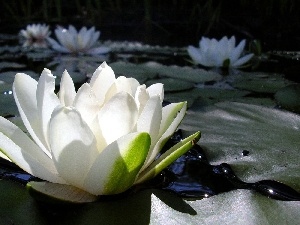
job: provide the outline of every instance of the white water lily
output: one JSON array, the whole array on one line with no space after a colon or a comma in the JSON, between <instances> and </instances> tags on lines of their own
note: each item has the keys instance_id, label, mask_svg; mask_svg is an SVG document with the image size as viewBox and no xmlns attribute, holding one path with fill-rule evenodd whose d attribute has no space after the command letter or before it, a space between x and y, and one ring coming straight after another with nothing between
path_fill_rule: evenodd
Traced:
<instances>
[{"instance_id":1,"label":"white water lily","mask_svg":"<svg viewBox=\"0 0 300 225\"><path fill-rule=\"evenodd\" d=\"M116 78L112 69L104 62L95 71L89 83L84 83L76 93L73 81L67 71L63 72L59 94L54 94L55 78L48 69L44 69L38 82L26 74L18 73L15 78L13 85L13 93L20 115L27 130L31 137L30 138L19 128L5 118L0 117L0 151L10 160L29 173L48 182L44 182L41 189L41 182L30 182L35 189L55 195L60 195L61 191L54 193L52 189L66 187L68 191L81 190L94 196L116 194L125 191L134 185L153 178L172 162L187 151L200 137L200 132L196 133L183 140L165 152L157 160L156 158L165 143L174 133L185 114L187 106L186 102L174 103L161 107L164 95L163 85L159 83L146 87L133 78L120 77Z\"/></svg>"},{"instance_id":2,"label":"white water lily","mask_svg":"<svg viewBox=\"0 0 300 225\"><path fill-rule=\"evenodd\" d=\"M91 27L90 30L83 26L78 33L74 26L70 25L68 29L62 28L64 27L58 26L55 30L55 34L58 42L52 38L48 38L48 40L54 50L63 53L89 54L93 55L96 54L103 54L107 53L111 50L106 47L102 47L96 46L98 40L100 36L100 31L95 31L95 27Z\"/></svg>"},{"instance_id":3,"label":"white water lily","mask_svg":"<svg viewBox=\"0 0 300 225\"><path fill-rule=\"evenodd\" d=\"M243 40L236 46L236 41L233 35L229 40L226 36L221 39L222 40L210 39L203 36L199 42L199 48L192 46L188 46L187 50L190 56L196 64L200 64L204 66L211 67L236 67L234 68L240 67L249 61L253 56L253 54L242 55L243 53L246 42L247 41Z\"/></svg>"},{"instance_id":4,"label":"white water lily","mask_svg":"<svg viewBox=\"0 0 300 225\"><path fill-rule=\"evenodd\" d=\"M22 29L20 32L20 36L24 39L23 47L31 47L29 46L36 47L47 47L47 44L46 39L50 36L51 32L50 30L49 32L49 26L44 24L30 24L32 25L27 25L26 29Z\"/></svg>"}]
</instances>

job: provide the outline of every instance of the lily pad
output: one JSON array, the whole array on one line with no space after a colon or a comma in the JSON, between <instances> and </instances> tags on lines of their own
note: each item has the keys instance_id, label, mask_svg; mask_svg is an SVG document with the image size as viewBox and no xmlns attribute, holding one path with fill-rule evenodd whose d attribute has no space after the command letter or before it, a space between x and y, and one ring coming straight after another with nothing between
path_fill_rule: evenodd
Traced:
<instances>
[{"instance_id":1,"label":"lily pad","mask_svg":"<svg viewBox=\"0 0 300 225\"><path fill-rule=\"evenodd\" d=\"M155 77L167 77L182 80L188 82L197 83L210 81L214 81L222 79L222 76L216 72L208 71L201 69L195 69L191 67L181 67L173 65L174 66L167 66L154 62L149 62L141 64L136 64L121 62L111 63L110 65L114 71L118 75L122 75L128 77L135 77L136 79L141 78L147 78L151 79Z\"/></svg>"},{"instance_id":2,"label":"lily pad","mask_svg":"<svg viewBox=\"0 0 300 225\"><path fill-rule=\"evenodd\" d=\"M196 100L198 104L206 105L216 103L220 101L229 100L234 101L232 100L238 99L250 93L250 92L242 90L227 89L209 88L194 88L194 89L173 93L165 93L165 95L164 99L167 101L172 102L176 102L187 101L188 103L188 107L191 107L194 103Z\"/></svg>"},{"instance_id":3,"label":"lily pad","mask_svg":"<svg viewBox=\"0 0 300 225\"><path fill-rule=\"evenodd\" d=\"M191 82L198 83L212 81L217 81L222 79L222 76L218 73L212 71L208 71L203 69L195 69L191 67L180 67L175 65L167 67L168 66L160 66L162 67L157 69L159 69L158 73L162 76L166 76L169 77L183 80Z\"/></svg>"},{"instance_id":4,"label":"lily pad","mask_svg":"<svg viewBox=\"0 0 300 225\"><path fill-rule=\"evenodd\" d=\"M201 130L202 134L201 145L206 149L209 159L212 164L225 162L231 164L239 178L247 182L252 182L263 179L274 179L290 185L297 190L300 191L300 168L299 163L300 157L299 153L300 147L300 140L299 136L300 124L300 116L295 114L261 106L230 102L223 102L217 104L194 110L190 109L183 122L182 128L186 130ZM243 149L249 151L249 156L243 158L242 153Z\"/></svg>"},{"instance_id":5,"label":"lily pad","mask_svg":"<svg viewBox=\"0 0 300 225\"><path fill-rule=\"evenodd\" d=\"M151 79L157 76L157 74L149 69L148 67L143 65L144 64L135 64L123 62L117 62L115 63L111 63L110 65L117 76L133 77L133 78L137 79L140 83L144 83L147 79Z\"/></svg>"},{"instance_id":6,"label":"lily pad","mask_svg":"<svg viewBox=\"0 0 300 225\"><path fill-rule=\"evenodd\" d=\"M24 68L25 66L24 64L20 64L15 62L11 62L3 61L1 62L0 63L0 71L1 69L12 68L16 69L20 68Z\"/></svg>"},{"instance_id":7,"label":"lily pad","mask_svg":"<svg viewBox=\"0 0 300 225\"><path fill-rule=\"evenodd\" d=\"M293 84L295 85L290 85L286 87L281 89L275 94L275 98L277 102L282 108L299 113L300 113L300 84Z\"/></svg>"},{"instance_id":8,"label":"lily pad","mask_svg":"<svg viewBox=\"0 0 300 225\"><path fill-rule=\"evenodd\" d=\"M251 74L247 76L244 74L238 78L233 82L233 86L236 88L252 91L260 93L274 93L278 91L280 89L288 85L294 83L286 79L281 75L277 74L252 73L252 76Z\"/></svg>"},{"instance_id":9,"label":"lily pad","mask_svg":"<svg viewBox=\"0 0 300 225\"><path fill-rule=\"evenodd\" d=\"M156 83L163 83L164 85L164 91L169 92L181 91L191 89L194 87L194 84L190 82L183 81L179 81L175 79L169 78L163 78L161 79L153 79L146 82L146 86L149 86Z\"/></svg>"},{"instance_id":10,"label":"lily pad","mask_svg":"<svg viewBox=\"0 0 300 225\"><path fill-rule=\"evenodd\" d=\"M242 98L234 99L235 102L245 103L250 104L259 105L263 106L274 107L276 106L276 102L273 99L269 98L261 98L249 97L246 97Z\"/></svg>"},{"instance_id":11,"label":"lily pad","mask_svg":"<svg viewBox=\"0 0 300 225\"><path fill-rule=\"evenodd\" d=\"M102 43L104 46L108 47L114 52L141 52L145 54L146 53L155 53L168 55L181 54L186 54L186 48L171 47L169 46L150 45L139 42L121 41L113 41L109 40Z\"/></svg>"}]
</instances>

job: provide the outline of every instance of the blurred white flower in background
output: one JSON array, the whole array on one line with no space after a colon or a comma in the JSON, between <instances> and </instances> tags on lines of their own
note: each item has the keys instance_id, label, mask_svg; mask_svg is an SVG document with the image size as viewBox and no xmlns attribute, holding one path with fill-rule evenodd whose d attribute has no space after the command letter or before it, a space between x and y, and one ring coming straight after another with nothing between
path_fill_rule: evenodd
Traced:
<instances>
[{"instance_id":1,"label":"blurred white flower in background","mask_svg":"<svg viewBox=\"0 0 300 225\"><path fill-rule=\"evenodd\" d=\"M44 24L29 24L31 25L27 25L26 29L22 29L20 32L20 35L22 39L21 42L23 43L23 47L41 47L45 48L48 46L46 41L49 36L50 36L51 32L50 30L49 32L49 26Z\"/></svg>"},{"instance_id":2,"label":"blurred white flower in background","mask_svg":"<svg viewBox=\"0 0 300 225\"><path fill-rule=\"evenodd\" d=\"M246 42L247 41L243 40L236 46L236 40L233 35L229 40L225 35L221 40L211 39L204 37L203 36L199 42L199 48L192 46L188 46L187 52L196 64L200 64L207 67L230 67L235 68L243 66L246 63L252 58L254 54L249 54L243 55L244 50Z\"/></svg>"},{"instance_id":3,"label":"blurred white flower in background","mask_svg":"<svg viewBox=\"0 0 300 225\"><path fill-rule=\"evenodd\" d=\"M104 54L109 52L111 50L107 47L97 46L97 42L100 36L100 31L95 31L95 27L91 27L90 30L83 26L78 33L74 26L70 25L68 29L62 28L64 27L58 26L55 30L55 34L58 42L55 40L49 37L48 40L52 48L57 51L63 53L87 54L92 54L90 55L99 54Z\"/></svg>"}]
</instances>

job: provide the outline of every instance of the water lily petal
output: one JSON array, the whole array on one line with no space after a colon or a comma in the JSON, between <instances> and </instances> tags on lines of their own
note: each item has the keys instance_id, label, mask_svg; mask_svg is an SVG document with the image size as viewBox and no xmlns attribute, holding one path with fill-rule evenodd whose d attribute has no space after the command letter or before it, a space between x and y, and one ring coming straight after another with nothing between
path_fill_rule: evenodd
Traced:
<instances>
[{"instance_id":1,"label":"water lily petal","mask_svg":"<svg viewBox=\"0 0 300 225\"><path fill-rule=\"evenodd\" d=\"M225 35L220 41L215 40L214 38L214 41L216 41L216 44L212 46L221 50L220 51L220 52L224 52L228 53L228 39Z\"/></svg>"},{"instance_id":2,"label":"water lily petal","mask_svg":"<svg viewBox=\"0 0 300 225\"><path fill-rule=\"evenodd\" d=\"M110 52L110 48L108 47L95 47L97 48L92 48L87 51L88 54L96 55L101 54L105 54L109 52Z\"/></svg>"},{"instance_id":3,"label":"water lily petal","mask_svg":"<svg viewBox=\"0 0 300 225\"><path fill-rule=\"evenodd\" d=\"M154 96L149 99L142 112L137 122L137 131L140 132L146 132L150 134L151 140L151 146L155 146L157 139L159 133L157 132L159 131L162 118L162 107L160 99L160 96Z\"/></svg>"},{"instance_id":4,"label":"water lily petal","mask_svg":"<svg viewBox=\"0 0 300 225\"><path fill-rule=\"evenodd\" d=\"M153 84L147 88L147 90L149 94L150 97L157 95L160 96L161 102L163 102L164 96L164 85L161 83L156 83L154 84Z\"/></svg>"},{"instance_id":5,"label":"water lily petal","mask_svg":"<svg viewBox=\"0 0 300 225\"><path fill-rule=\"evenodd\" d=\"M146 89L146 85L139 85L137 89L135 95L135 101L137 105L139 113L139 116L143 110L143 109L145 105L149 99L149 94L147 90Z\"/></svg>"},{"instance_id":6,"label":"water lily petal","mask_svg":"<svg viewBox=\"0 0 300 225\"><path fill-rule=\"evenodd\" d=\"M83 187L83 181L88 171L98 154L96 144L96 140L92 132L86 123L82 119L79 113L76 109L69 107L62 107L56 109L53 113L49 128L49 138L52 151L53 160L58 172L68 183L80 188Z\"/></svg>"},{"instance_id":7,"label":"water lily petal","mask_svg":"<svg viewBox=\"0 0 300 225\"><path fill-rule=\"evenodd\" d=\"M239 67L249 61L254 55L253 53L249 54L248 54L240 58L232 64L232 67Z\"/></svg>"},{"instance_id":8,"label":"water lily petal","mask_svg":"<svg viewBox=\"0 0 300 225\"><path fill-rule=\"evenodd\" d=\"M243 40L238 44L238 46L234 48L233 47L230 54L228 54L231 61L232 62L234 62L238 60L238 59L241 55L244 49L246 42L247 41Z\"/></svg>"},{"instance_id":9,"label":"water lily petal","mask_svg":"<svg viewBox=\"0 0 300 225\"><path fill-rule=\"evenodd\" d=\"M113 71L110 66L107 65L106 62L103 62L96 70L93 74L92 78L91 79L90 84L95 94L96 95L100 105L102 105L105 99L105 97L106 93L115 80L115 75Z\"/></svg>"},{"instance_id":10,"label":"water lily petal","mask_svg":"<svg viewBox=\"0 0 300 225\"><path fill-rule=\"evenodd\" d=\"M25 30L21 30L20 32L21 36L22 36L27 39L30 39L30 36L29 32L28 32Z\"/></svg>"},{"instance_id":11,"label":"water lily petal","mask_svg":"<svg viewBox=\"0 0 300 225\"><path fill-rule=\"evenodd\" d=\"M78 34L77 30L76 29L73 25L69 25L68 29L68 33L69 33L73 36L77 36Z\"/></svg>"},{"instance_id":12,"label":"water lily petal","mask_svg":"<svg viewBox=\"0 0 300 225\"><path fill-rule=\"evenodd\" d=\"M209 49L211 45L211 41L212 42L209 38L203 37L202 37L199 42L199 48L202 49L200 50L204 52L208 50L206 49Z\"/></svg>"},{"instance_id":13,"label":"water lily petal","mask_svg":"<svg viewBox=\"0 0 300 225\"><path fill-rule=\"evenodd\" d=\"M86 49L88 49L94 46L96 43L100 35L100 32L99 31L95 32L95 27L91 27L88 31L87 33L89 41L86 46Z\"/></svg>"},{"instance_id":14,"label":"water lily petal","mask_svg":"<svg viewBox=\"0 0 300 225\"><path fill-rule=\"evenodd\" d=\"M48 150L41 141L43 133L42 131L42 127L39 120L38 113L36 96L37 84L39 83L28 75L20 73L17 73L13 85L13 92L16 104L23 122L27 130L33 139L44 152L50 156L50 154Z\"/></svg>"},{"instance_id":15,"label":"water lily petal","mask_svg":"<svg viewBox=\"0 0 300 225\"><path fill-rule=\"evenodd\" d=\"M66 46L72 52L77 52L79 50L78 41L78 33L74 26L70 24L68 30L64 30L65 39L65 43L64 46Z\"/></svg>"},{"instance_id":16,"label":"water lily petal","mask_svg":"<svg viewBox=\"0 0 300 225\"><path fill-rule=\"evenodd\" d=\"M96 139L97 145L97 149L100 154L107 146L107 142L104 137L102 131L100 127L98 115L94 118L94 119L89 125L90 129L91 129Z\"/></svg>"},{"instance_id":17,"label":"water lily petal","mask_svg":"<svg viewBox=\"0 0 300 225\"><path fill-rule=\"evenodd\" d=\"M139 171L147 155L151 140L148 133L132 133L127 135L126 135L108 145L106 149L98 156L85 179L84 185L84 189L95 195L105 195L121 193L131 187L134 182Z\"/></svg>"},{"instance_id":18,"label":"water lily petal","mask_svg":"<svg viewBox=\"0 0 300 225\"><path fill-rule=\"evenodd\" d=\"M235 48L236 41L235 36L232 36L228 41L227 45L229 46L227 46L228 52Z\"/></svg>"},{"instance_id":19,"label":"water lily petal","mask_svg":"<svg viewBox=\"0 0 300 225\"><path fill-rule=\"evenodd\" d=\"M75 97L73 106L78 110L81 115L81 116L86 123L90 126L97 115L98 111L100 110L100 106L95 95L92 90L89 84L85 83L78 90L76 97Z\"/></svg>"},{"instance_id":20,"label":"water lily petal","mask_svg":"<svg viewBox=\"0 0 300 225\"><path fill-rule=\"evenodd\" d=\"M183 109L187 110L186 109L187 105L186 106L186 102L182 102L178 103L172 103L162 108L162 119L160 128L159 132L159 136L162 136L173 122L174 122L174 117L175 119L177 115L178 117L178 112Z\"/></svg>"},{"instance_id":21,"label":"water lily petal","mask_svg":"<svg viewBox=\"0 0 300 225\"><path fill-rule=\"evenodd\" d=\"M94 45L96 43L100 36L101 32L100 31L96 31L95 33L95 27L93 26L94 27L90 28L92 34L91 37L90 43L91 43L90 47Z\"/></svg>"},{"instance_id":22,"label":"water lily petal","mask_svg":"<svg viewBox=\"0 0 300 225\"><path fill-rule=\"evenodd\" d=\"M61 45L68 50L69 53L70 51L71 50L67 47L71 44L68 43L70 42L67 35L68 30L62 27L58 26L58 27L59 28L55 29L55 33L56 37Z\"/></svg>"},{"instance_id":23,"label":"water lily petal","mask_svg":"<svg viewBox=\"0 0 300 225\"><path fill-rule=\"evenodd\" d=\"M25 171L37 177L51 182L60 183L66 183L62 178L60 178L52 160L19 128L15 125L9 121L2 117L0 117L0 151L2 152L12 161Z\"/></svg>"},{"instance_id":24,"label":"water lily petal","mask_svg":"<svg viewBox=\"0 0 300 225\"><path fill-rule=\"evenodd\" d=\"M187 48L188 53L194 62L198 64L202 64L202 65L206 66L206 64L204 64L201 52L199 55L199 49L194 47L195 46L188 46L188 50Z\"/></svg>"},{"instance_id":25,"label":"water lily petal","mask_svg":"<svg viewBox=\"0 0 300 225\"><path fill-rule=\"evenodd\" d=\"M175 145L162 154L159 158L159 159L155 160L150 166L140 173L136 181L135 180L135 184L141 183L154 177L157 175L164 169L172 163L182 155L184 154L196 144L200 137L200 132L196 132L196 133L186 138Z\"/></svg>"},{"instance_id":26,"label":"water lily petal","mask_svg":"<svg viewBox=\"0 0 300 225\"><path fill-rule=\"evenodd\" d=\"M28 123L36 124L35 123L35 122L37 118L37 106L36 97L37 81L30 77L29 75L21 73L17 73L19 74L16 74L15 79L13 85L13 92L15 100L23 120L28 121ZM27 122L25 125L27 129Z\"/></svg>"},{"instance_id":27,"label":"water lily petal","mask_svg":"<svg viewBox=\"0 0 300 225\"><path fill-rule=\"evenodd\" d=\"M90 40L90 35L91 35L89 31L88 32L86 27L83 27L83 29L82 27L78 33L77 43L78 45L78 49L82 49L82 50L86 47Z\"/></svg>"},{"instance_id":28,"label":"water lily petal","mask_svg":"<svg viewBox=\"0 0 300 225\"><path fill-rule=\"evenodd\" d=\"M176 130L183 118L187 109L187 103L185 102L175 104L174 102L171 106L163 108L161 126L159 134L159 139L156 143L154 147L150 150L144 165L143 164L142 170L148 167L153 161L162 148L166 142L173 134Z\"/></svg>"},{"instance_id":29,"label":"water lily petal","mask_svg":"<svg viewBox=\"0 0 300 225\"><path fill-rule=\"evenodd\" d=\"M60 87L59 95L59 99L62 105L67 106L71 106L73 103L76 93L74 83L71 77L67 71L65 70L63 73L61 80Z\"/></svg>"},{"instance_id":30,"label":"water lily petal","mask_svg":"<svg viewBox=\"0 0 300 225\"><path fill-rule=\"evenodd\" d=\"M135 96L136 91L137 89L140 85L138 81L136 79L132 78L127 78L123 76L119 76L108 90L106 94L105 102L106 102L112 97L116 94L120 92L125 92L131 95L131 96Z\"/></svg>"},{"instance_id":31,"label":"water lily petal","mask_svg":"<svg viewBox=\"0 0 300 225\"><path fill-rule=\"evenodd\" d=\"M58 42L53 39L49 37L48 36L47 40L50 44L53 49L59 52L64 53L69 53L70 51L66 48L58 43Z\"/></svg>"},{"instance_id":32,"label":"water lily petal","mask_svg":"<svg viewBox=\"0 0 300 225\"><path fill-rule=\"evenodd\" d=\"M55 86L55 78L52 74L50 70L46 69L44 69L39 79L36 92L37 106L38 114L37 115L40 120L40 124L42 133L42 135L40 135L40 140L47 149L49 149L48 136L48 128L51 115L55 107L56 108L59 104L60 106L60 102L57 96L54 92Z\"/></svg>"},{"instance_id":33,"label":"water lily petal","mask_svg":"<svg viewBox=\"0 0 300 225\"><path fill-rule=\"evenodd\" d=\"M53 202L57 203L57 201L61 201L61 203L82 203L93 202L97 200L97 196L91 194L73 186L65 184L61 184L45 182L40 182L32 181L28 183L27 182L26 187L27 189L32 196L37 198L37 200L41 200L44 202L54 203Z\"/></svg>"},{"instance_id":34,"label":"water lily petal","mask_svg":"<svg viewBox=\"0 0 300 225\"><path fill-rule=\"evenodd\" d=\"M138 116L138 110L135 102L132 96L124 92L120 92L111 98L103 107L99 112L98 116L99 122L100 127L107 144L111 143L122 136L131 132L134 127L135 127Z\"/></svg>"}]
</instances>

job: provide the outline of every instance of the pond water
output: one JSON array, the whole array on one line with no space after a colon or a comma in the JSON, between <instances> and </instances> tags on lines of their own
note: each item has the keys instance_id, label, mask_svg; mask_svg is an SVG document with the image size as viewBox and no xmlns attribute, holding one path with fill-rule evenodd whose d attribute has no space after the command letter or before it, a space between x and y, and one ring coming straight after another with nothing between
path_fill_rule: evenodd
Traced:
<instances>
[{"instance_id":1,"label":"pond water","mask_svg":"<svg viewBox=\"0 0 300 225\"><path fill-rule=\"evenodd\" d=\"M283 112L297 117L300 112L300 92L299 59L300 55L296 52L280 52L272 51L255 57L251 66L241 70L210 70L206 68L192 65L185 47L152 46L137 42L130 42L104 41L100 44L111 48L111 53L100 56L80 56L59 54L49 49L37 48L24 48L19 44L17 36L0 34L1 45L0 50L0 115L12 120L19 125L18 113L13 99L11 86L16 72L25 72L37 80L43 68L49 68L57 78L58 83L63 71L67 69L78 86L87 81L98 66L105 60L112 67L117 76L122 75L135 78L141 83L148 85L158 82L164 83L166 103L188 100L189 112L187 122L183 124L182 130L192 126L202 132L202 127L193 122L189 123L194 113L200 113L223 102L233 102L247 106L258 107L258 115L253 114L244 120L250 120L254 118L259 120L261 111L265 109L276 110L276 114ZM299 173L299 164L291 167L295 178L294 182L284 178L278 182L274 181L278 177L266 175L262 167L259 173L263 176L257 176L255 181L249 181L247 175L243 175L238 162L232 167L227 155L223 159L213 160L213 165L210 159L216 159L215 155L207 150L205 140L203 148L201 142L162 172L160 176L138 189L155 188L175 193L183 198L200 199L237 189L249 189L269 197L281 200L300 201L299 177L295 175ZM14 181L24 184L35 178L25 173L5 160L0 159L0 179ZM251 156L256 147L248 145L243 147L240 143L239 156L232 154L232 158L238 158L239 162L246 162ZM179 132L174 135L170 142L177 142L185 135ZM292 152L296 157L295 161L299 162L299 147ZM234 108L237 106L232 104L233 118L236 112ZM230 114L230 103L226 113ZM256 167L249 162L248 167ZM50 214L59 213L51 210ZM205 131L204 127L203 138L205 138ZM237 168L238 174L234 173ZM219 126L218 130L224 128ZM288 181L285 186L284 181Z\"/></svg>"}]
</instances>

